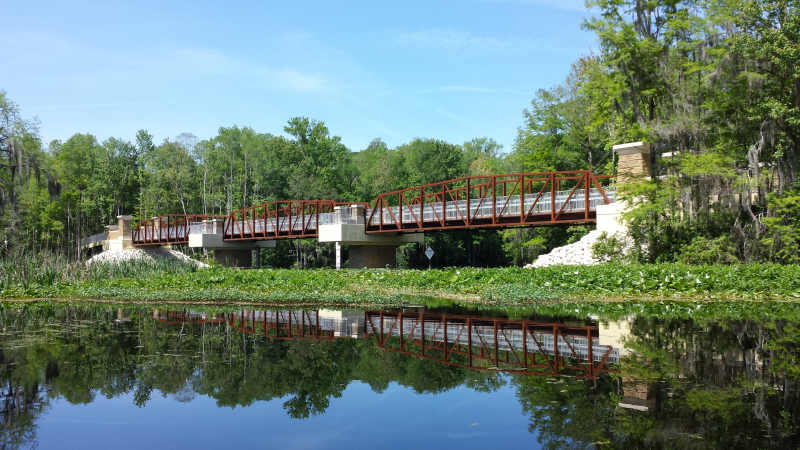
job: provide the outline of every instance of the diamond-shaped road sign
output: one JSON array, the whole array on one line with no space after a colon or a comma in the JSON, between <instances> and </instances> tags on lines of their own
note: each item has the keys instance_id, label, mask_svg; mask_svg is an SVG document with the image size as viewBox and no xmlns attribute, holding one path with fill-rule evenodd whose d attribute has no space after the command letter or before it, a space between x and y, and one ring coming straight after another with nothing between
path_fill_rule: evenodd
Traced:
<instances>
[{"instance_id":1,"label":"diamond-shaped road sign","mask_svg":"<svg viewBox=\"0 0 800 450\"><path fill-rule=\"evenodd\" d=\"M434 254L434 251L429 247L428 246L425 252L426 257L430 260Z\"/></svg>"}]
</instances>

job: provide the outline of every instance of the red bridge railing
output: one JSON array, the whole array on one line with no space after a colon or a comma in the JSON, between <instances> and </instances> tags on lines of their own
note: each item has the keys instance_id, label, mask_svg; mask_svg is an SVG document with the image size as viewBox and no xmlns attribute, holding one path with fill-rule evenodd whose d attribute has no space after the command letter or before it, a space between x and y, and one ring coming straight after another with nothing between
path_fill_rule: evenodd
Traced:
<instances>
[{"instance_id":1,"label":"red bridge railing","mask_svg":"<svg viewBox=\"0 0 800 450\"><path fill-rule=\"evenodd\" d=\"M595 208L597 204L606 204L614 201L615 187L602 187L601 180L616 176L597 176L588 170L578 171L552 172L465 177L396 191L379 195L373 207L367 214L366 233L435 230L522 225L543 225L593 222L596 218Z\"/></svg>"},{"instance_id":2,"label":"red bridge railing","mask_svg":"<svg viewBox=\"0 0 800 450\"><path fill-rule=\"evenodd\" d=\"M332 223L335 206L355 204L350 202L338 202L327 200L293 200L291 201L277 201L250 207L231 212L226 221L223 239L227 241L284 238L305 238L318 236L318 225Z\"/></svg>"},{"instance_id":3,"label":"red bridge railing","mask_svg":"<svg viewBox=\"0 0 800 450\"><path fill-rule=\"evenodd\" d=\"M380 194L371 210L367 203L337 202L330 200L295 200L271 202L234 211L225 216L223 239L227 241L317 237L319 225L337 223L334 211L335 206L359 204L366 209L365 228L366 233L403 232L525 225L547 225L594 222L596 218L596 205L613 203L616 193L616 186L603 186L601 182L616 176L598 176L587 170L575 171L479 176L466 177ZM188 244L191 223L221 216L196 215L167 215L139 222L132 231L133 245Z\"/></svg>"},{"instance_id":4,"label":"red bridge railing","mask_svg":"<svg viewBox=\"0 0 800 450\"><path fill-rule=\"evenodd\" d=\"M133 245L157 245L180 244L188 244L190 225L197 222L217 217L218 216L200 215L187 215L173 214L153 218L138 222L135 227L131 230Z\"/></svg>"}]
</instances>

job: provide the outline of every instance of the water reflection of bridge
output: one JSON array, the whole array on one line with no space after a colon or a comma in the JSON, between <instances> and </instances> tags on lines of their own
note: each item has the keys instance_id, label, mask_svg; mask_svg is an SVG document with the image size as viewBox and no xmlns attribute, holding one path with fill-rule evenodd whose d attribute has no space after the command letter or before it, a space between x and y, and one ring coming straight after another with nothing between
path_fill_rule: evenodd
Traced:
<instances>
[{"instance_id":1,"label":"water reflection of bridge","mask_svg":"<svg viewBox=\"0 0 800 450\"><path fill-rule=\"evenodd\" d=\"M156 311L152 312L154 319L167 324L187 323L208 324L225 324L244 333L261 335L271 339L288 340L320 340L329 341L339 338L374 339L379 347L388 351L476 370L498 370L503 372L555 376L570 376L593 379L603 372L616 372L605 365L619 363L619 348L600 342L599 329L596 324L574 324L555 319L514 320L507 318L444 314L435 312L392 310L366 311L299 310L295 311L244 310L213 315L188 310L174 311Z\"/></svg>"},{"instance_id":2,"label":"water reflection of bridge","mask_svg":"<svg viewBox=\"0 0 800 450\"><path fill-rule=\"evenodd\" d=\"M259 334L269 338L282 340L295 339L330 340L341 337L364 338L364 311L307 310L284 311L262 310L244 310L211 315L201 312L189 310L168 311L156 309L153 313L153 319L166 324L194 323L199 324L226 324L232 328L250 334Z\"/></svg>"},{"instance_id":3,"label":"water reflection of bridge","mask_svg":"<svg viewBox=\"0 0 800 450\"><path fill-rule=\"evenodd\" d=\"M519 320L485 317L393 310L389 311L372 311L365 313L368 333L374 336L380 347L386 350L473 369L496 370L517 373L549 375L571 375L583 378L595 378L599 373L607 371L606 364L619 362L619 350L599 343L599 328L595 325L575 325L554 321Z\"/></svg>"}]
</instances>

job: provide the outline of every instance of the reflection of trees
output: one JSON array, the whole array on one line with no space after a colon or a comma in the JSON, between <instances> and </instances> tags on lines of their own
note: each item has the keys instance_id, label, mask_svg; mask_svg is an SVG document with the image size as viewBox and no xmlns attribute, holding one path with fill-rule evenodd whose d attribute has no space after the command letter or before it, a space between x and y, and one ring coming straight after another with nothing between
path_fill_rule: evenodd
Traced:
<instances>
[{"instance_id":1,"label":"reflection of trees","mask_svg":"<svg viewBox=\"0 0 800 450\"><path fill-rule=\"evenodd\" d=\"M301 340L272 340L264 336L239 332L224 323L166 324L152 320L146 311L131 315L130 321L114 322L118 311L96 306L27 305L18 309L0 306L0 377L3 400L3 446L10 448L35 441L36 424L51 398L62 398L74 404L91 402L98 396L111 397L130 392L136 405L143 406L156 394L187 402L202 394L215 399L220 407L247 406L259 401L281 399L290 417L303 418L324 412L333 398L340 397L350 380L360 380L379 393L395 382L419 393L438 393L463 385L482 391L494 391L506 380L495 372L474 371L380 349L373 339ZM632 352L624 358L620 377L604 374L594 380L513 375L511 379L520 402L546 449L585 448L605 441L618 448L758 448L798 448L797 424L800 413L796 366L800 335L796 324L785 322L667 320L636 318L626 345ZM625 396L653 389L653 411L637 411L619 407Z\"/></svg>"},{"instance_id":2,"label":"reflection of trees","mask_svg":"<svg viewBox=\"0 0 800 450\"><path fill-rule=\"evenodd\" d=\"M517 389L517 396L523 408L523 413L529 415L531 420L530 431L538 433L539 442L545 444L545 448L578 448L591 447L588 443L606 441L603 429L613 415L613 399L609 394L616 388L616 381L607 375L603 375L594 380L582 380L564 377L560 378L536 377L517 375L512 378L512 383Z\"/></svg>"},{"instance_id":3,"label":"reflection of trees","mask_svg":"<svg viewBox=\"0 0 800 450\"><path fill-rule=\"evenodd\" d=\"M623 360L621 377L602 376L596 383L565 379L556 381L533 377L514 377L524 412L531 416L532 429L538 431L545 448L576 448L593 447L590 443L609 442L619 448L795 448L800 442L797 425L800 415L800 398L794 364L800 339L797 326L783 322L665 320L636 318L626 346L633 352ZM624 396L643 386L651 386L654 391L654 411L638 411L618 407Z\"/></svg>"},{"instance_id":4,"label":"reflection of trees","mask_svg":"<svg viewBox=\"0 0 800 450\"><path fill-rule=\"evenodd\" d=\"M393 381L419 392L441 392L463 384L484 391L495 389L502 384L502 377L493 373L474 373L465 369L380 351L371 340L342 339L319 342L311 340L279 341L258 335L239 332L222 323L168 325L151 320L147 311L132 314L129 321L114 323L117 311L98 306L56 307L31 305L18 310L0 310L0 326L15 330L3 344L16 346L36 358L16 358L11 370L15 374L27 373L28 379L47 386L50 397L61 397L73 404L92 402L97 394L108 398L132 391L134 404L144 407L154 394L189 402L199 394L215 398L220 407L248 406L255 402L284 398L284 406L291 417L303 418L324 412L332 398L339 398L351 380L362 380L379 393Z\"/></svg>"},{"instance_id":5,"label":"reflection of trees","mask_svg":"<svg viewBox=\"0 0 800 450\"><path fill-rule=\"evenodd\" d=\"M0 350L0 379L3 383L0 387L0 419L2 423L0 427L0 449L11 449L30 446L36 440L36 421L49 405L46 391L36 382L28 383L25 377L12 376L12 361L6 358L6 351Z\"/></svg>"}]
</instances>

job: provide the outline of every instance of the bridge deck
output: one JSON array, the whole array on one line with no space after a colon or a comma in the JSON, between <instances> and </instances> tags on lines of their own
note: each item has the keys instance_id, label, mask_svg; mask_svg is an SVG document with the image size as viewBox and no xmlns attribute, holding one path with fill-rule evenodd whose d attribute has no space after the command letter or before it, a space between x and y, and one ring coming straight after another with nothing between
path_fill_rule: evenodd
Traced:
<instances>
[{"instance_id":1,"label":"bridge deck","mask_svg":"<svg viewBox=\"0 0 800 450\"><path fill-rule=\"evenodd\" d=\"M471 228L550 225L595 222L597 206L615 202L616 186L601 186L599 180L610 176L595 176L589 171L575 171L469 177L401 190L380 195L372 208L365 204L365 216L356 222L364 225L366 234L427 231ZM336 207L350 204L324 200L275 201L232 212L225 218L223 241L246 241L270 239L318 237L320 225L343 223L341 215L335 212ZM140 222L133 230L133 245L174 244L187 244L189 233L202 232L202 227L192 225L212 216L190 215L171 215ZM562 185L571 186L562 190Z\"/></svg>"}]
</instances>

